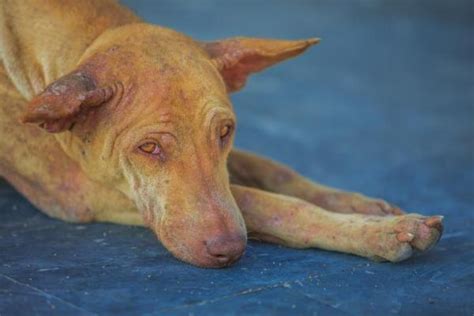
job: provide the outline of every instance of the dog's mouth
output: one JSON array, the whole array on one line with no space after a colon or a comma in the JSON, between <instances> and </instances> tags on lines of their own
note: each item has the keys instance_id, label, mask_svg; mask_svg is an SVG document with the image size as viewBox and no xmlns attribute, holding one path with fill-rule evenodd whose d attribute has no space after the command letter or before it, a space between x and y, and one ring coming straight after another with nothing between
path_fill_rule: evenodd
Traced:
<instances>
[{"instance_id":1,"label":"dog's mouth","mask_svg":"<svg viewBox=\"0 0 474 316\"><path fill-rule=\"evenodd\" d=\"M247 242L246 234L243 232L232 233L204 234L193 234L193 227L189 227L182 229L175 227L163 225L158 225L150 226L164 247L177 259L196 266L204 268L223 268L228 267L234 264L244 255Z\"/></svg>"},{"instance_id":2,"label":"dog's mouth","mask_svg":"<svg viewBox=\"0 0 474 316\"><path fill-rule=\"evenodd\" d=\"M142 210L142 214L145 225L153 231L164 247L178 259L196 266L207 268L221 268L230 266L239 260L244 253L247 243L247 235L245 223L240 211L232 198L221 194L221 198L216 200L210 199L204 199L200 194L198 198L183 199L181 195L167 196L166 203L141 199L139 205ZM196 197L196 194L189 194L184 196Z\"/></svg>"}]
</instances>

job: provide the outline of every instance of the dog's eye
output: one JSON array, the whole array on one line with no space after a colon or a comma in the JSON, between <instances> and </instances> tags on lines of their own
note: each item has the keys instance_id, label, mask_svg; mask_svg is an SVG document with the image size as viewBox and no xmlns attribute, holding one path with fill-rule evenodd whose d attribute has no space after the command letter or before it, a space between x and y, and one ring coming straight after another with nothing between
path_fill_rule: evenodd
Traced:
<instances>
[{"instance_id":1,"label":"dog's eye","mask_svg":"<svg viewBox=\"0 0 474 316\"><path fill-rule=\"evenodd\" d=\"M161 154L161 150L158 144L157 144L153 142L147 142L140 146L139 145L139 149L145 153L153 155L159 155Z\"/></svg>"},{"instance_id":2,"label":"dog's eye","mask_svg":"<svg viewBox=\"0 0 474 316\"><path fill-rule=\"evenodd\" d=\"M226 125L224 126L223 126L220 132L220 136L222 140L223 139L227 137L232 133L232 129L233 129L232 125Z\"/></svg>"},{"instance_id":3,"label":"dog's eye","mask_svg":"<svg viewBox=\"0 0 474 316\"><path fill-rule=\"evenodd\" d=\"M223 146L227 142L230 137L232 133L233 127L233 126L229 124L223 126L220 131L220 137L221 143Z\"/></svg>"}]
</instances>

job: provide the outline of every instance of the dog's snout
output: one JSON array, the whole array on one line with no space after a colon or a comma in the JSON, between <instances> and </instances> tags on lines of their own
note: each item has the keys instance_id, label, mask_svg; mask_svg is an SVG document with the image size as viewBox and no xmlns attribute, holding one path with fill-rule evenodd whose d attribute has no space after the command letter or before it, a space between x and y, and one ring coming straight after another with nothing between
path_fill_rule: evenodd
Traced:
<instances>
[{"instance_id":1,"label":"dog's snout","mask_svg":"<svg viewBox=\"0 0 474 316\"><path fill-rule=\"evenodd\" d=\"M246 240L245 236L237 235L221 235L210 239L205 242L207 251L210 256L221 266L226 266L231 264L236 261L241 257L245 250L246 244Z\"/></svg>"}]
</instances>

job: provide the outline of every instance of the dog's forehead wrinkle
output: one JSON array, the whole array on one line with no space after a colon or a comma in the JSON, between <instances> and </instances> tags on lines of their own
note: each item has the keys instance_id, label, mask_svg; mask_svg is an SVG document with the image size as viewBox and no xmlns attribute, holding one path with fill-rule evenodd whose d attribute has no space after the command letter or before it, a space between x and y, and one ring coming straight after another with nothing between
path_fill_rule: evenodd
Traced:
<instances>
[{"instance_id":1,"label":"dog's forehead wrinkle","mask_svg":"<svg viewBox=\"0 0 474 316\"><path fill-rule=\"evenodd\" d=\"M157 123L171 123L172 121L173 116L171 112L169 111L163 111L158 113L159 116L157 120Z\"/></svg>"},{"instance_id":2,"label":"dog's forehead wrinkle","mask_svg":"<svg viewBox=\"0 0 474 316\"><path fill-rule=\"evenodd\" d=\"M222 120L235 120L235 115L233 111L224 103L212 101L208 103L203 107L202 112L202 119L204 119L204 124L211 126L213 122L214 122L216 118L220 118Z\"/></svg>"}]
</instances>

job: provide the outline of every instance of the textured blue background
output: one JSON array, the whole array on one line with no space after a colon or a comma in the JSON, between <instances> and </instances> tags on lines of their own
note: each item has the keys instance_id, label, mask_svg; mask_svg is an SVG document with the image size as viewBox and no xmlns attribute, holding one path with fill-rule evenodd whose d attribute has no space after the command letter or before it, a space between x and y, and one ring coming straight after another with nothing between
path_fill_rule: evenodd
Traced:
<instances>
[{"instance_id":1,"label":"textured blue background","mask_svg":"<svg viewBox=\"0 0 474 316\"><path fill-rule=\"evenodd\" d=\"M400 264L374 263L358 257L316 250L295 250L251 242L244 258L233 267L223 270L204 270L178 262L145 229L103 224L73 225L50 219L37 211L6 184L0 182L0 315L67 314L118 314L239 315L243 314L308 315L384 315L389 314L472 315L474 311L474 240L473 236L474 168L474 10L472 1L425 0L375 1L366 0L348 1L219 1L215 0L185 1L130 1L124 1L147 21L174 28L199 39L208 40L238 35L285 38L322 37L323 41L303 56L251 78L246 90L232 97L239 119L237 145L283 161L309 177L327 184L387 199L407 209L427 214L445 214L446 233L437 247L427 254Z\"/></svg>"}]
</instances>

